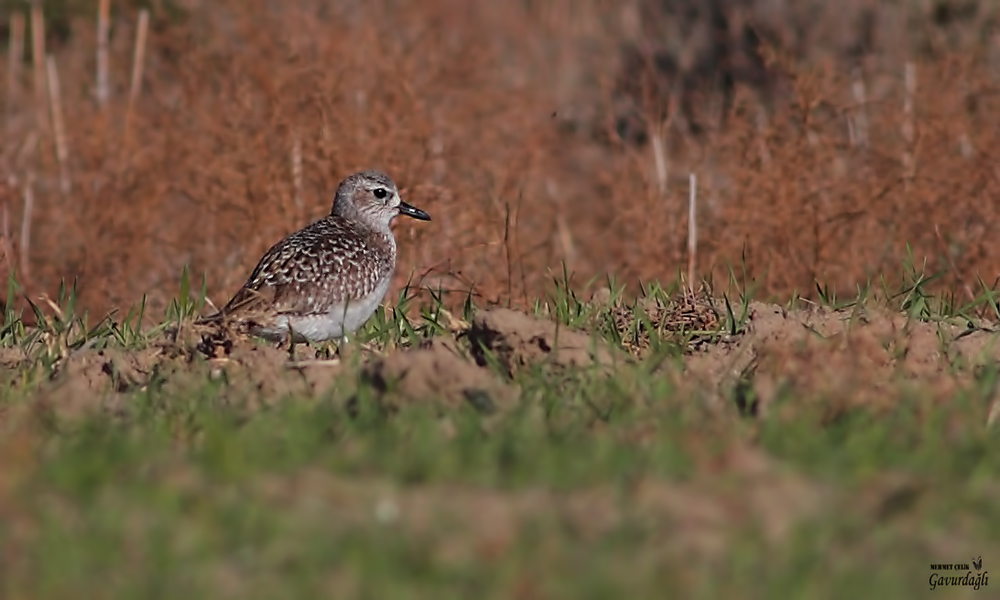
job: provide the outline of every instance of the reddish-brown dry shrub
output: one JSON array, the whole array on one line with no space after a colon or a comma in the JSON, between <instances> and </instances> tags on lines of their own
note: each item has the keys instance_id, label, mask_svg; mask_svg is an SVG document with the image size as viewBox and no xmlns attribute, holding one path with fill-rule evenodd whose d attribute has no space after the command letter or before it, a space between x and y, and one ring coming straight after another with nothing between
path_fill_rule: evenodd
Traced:
<instances>
[{"instance_id":1,"label":"reddish-brown dry shrub","mask_svg":"<svg viewBox=\"0 0 1000 600\"><path fill-rule=\"evenodd\" d=\"M144 86L126 137L123 131L135 14L119 13L111 43L113 99L103 114L91 99L95 40L90 22L76 23L72 39L54 51L60 67L74 189L70 197L60 197L51 137L43 132L36 152L17 152L34 129L34 104L21 101L6 139L6 171L17 178L6 192L15 251L21 207L17 191L29 169L37 175L29 274L18 274L33 293L52 292L61 278L78 280L79 302L96 312L129 305L147 292L155 305L174 294L182 265L207 276L210 298L220 304L239 286L270 243L328 211L333 188L344 175L363 168L385 168L405 189L407 200L433 214L432 223L398 222L400 243L399 285L413 275L414 283L520 302L547 288L565 260L577 283L611 272L626 282L672 278L686 264L687 172L699 173L699 274L724 281L740 260L768 294L811 293L818 280L844 292L880 274L898 277L908 242L917 260L949 272L943 283L974 285L978 275L992 283L1000 251L987 237L1000 193L992 153L997 144L996 64L985 47L968 46L959 53L916 57L915 143L904 141L902 60L866 62L868 146L850 144L848 122L856 116L849 69L837 56L783 61L771 66L790 90L781 100L763 102L749 87L737 87L726 127L694 137L667 129L673 175L665 196L658 191L650 146L621 144L614 136L614 84L627 25L622 4L598 1L541 5L433 0L419 3L219 0L193 5L186 20L151 29ZM303 194L297 201L290 158L296 138L302 146ZM915 156L912 177L902 167L906 151Z\"/></svg>"}]
</instances>

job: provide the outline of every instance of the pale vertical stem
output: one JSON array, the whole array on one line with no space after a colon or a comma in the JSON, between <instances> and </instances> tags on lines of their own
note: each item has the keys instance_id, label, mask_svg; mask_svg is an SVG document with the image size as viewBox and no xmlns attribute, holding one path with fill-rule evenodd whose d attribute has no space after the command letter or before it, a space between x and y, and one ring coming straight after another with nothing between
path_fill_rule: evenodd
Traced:
<instances>
[{"instance_id":1,"label":"pale vertical stem","mask_svg":"<svg viewBox=\"0 0 1000 600\"><path fill-rule=\"evenodd\" d=\"M6 123L8 135L12 133L15 112L21 99L21 68L23 60L25 28L24 14L16 12L11 15L10 24L8 60L6 112Z\"/></svg>"},{"instance_id":2,"label":"pale vertical stem","mask_svg":"<svg viewBox=\"0 0 1000 600\"><path fill-rule=\"evenodd\" d=\"M917 80L916 68L914 62L908 61L904 68L904 93L902 134L905 146L902 162L903 163L904 177L907 184L914 174L914 159L912 154L915 137L914 109Z\"/></svg>"},{"instance_id":3,"label":"pale vertical stem","mask_svg":"<svg viewBox=\"0 0 1000 600\"><path fill-rule=\"evenodd\" d=\"M360 117L360 115L367 112L368 108L368 101L366 92L363 90L357 90L354 95L354 102ZM366 119L360 118L357 121L358 125L357 132L358 139L362 145L367 144L368 139L367 130L365 126Z\"/></svg>"},{"instance_id":4,"label":"pale vertical stem","mask_svg":"<svg viewBox=\"0 0 1000 600\"><path fill-rule=\"evenodd\" d=\"M970 122L968 109L963 107L962 129L959 134L959 148L962 156L967 159L971 158L975 151L969 132L969 126ZM968 82L963 80L960 84L963 96L963 102L967 99L970 92Z\"/></svg>"},{"instance_id":5,"label":"pale vertical stem","mask_svg":"<svg viewBox=\"0 0 1000 600\"><path fill-rule=\"evenodd\" d=\"M429 141L429 151L432 158L433 176L433 183L437 185L443 181L447 172L447 165L444 155L445 146L444 129L442 125L443 120L439 111L435 111L433 118L433 126L434 132Z\"/></svg>"},{"instance_id":6,"label":"pale vertical stem","mask_svg":"<svg viewBox=\"0 0 1000 600\"><path fill-rule=\"evenodd\" d=\"M301 213L304 208L303 189L303 175L302 154L301 139L298 133L293 134L291 153L291 166L293 189L294 199L297 209Z\"/></svg>"},{"instance_id":7,"label":"pale vertical stem","mask_svg":"<svg viewBox=\"0 0 1000 600\"><path fill-rule=\"evenodd\" d=\"M662 123L658 123L654 126L650 125L651 142L653 153L654 164L657 180L658 190L661 196L667 193L668 186L669 168L663 136L663 128Z\"/></svg>"},{"instance_id":8,"label":"pale vertical stem","mask_svg":"<svg viewBox=\"0 0 1000 600\"><path fill-rule=\"evenodd\" d=\"M769 165L771 157L767 144L766 134L769 120L767 110L761 102L758 102L755 123L758 133L758 147L761 165L765 167Z\"/></svg>"},{"instance_id":9,"label":"pale vertical stem","mask_svg":"<svg viewBox=\"0 0 1000 600\"><path fill-rule=\"evenodd\" d=\"M545 188L549 201L555 205L555 230L553 240L554 247L561 251L565 265L571 271L576 259L575 246L570 229L564 216L567 212L564 201L565 196L559 192L558 184L552 177L545 177Z\"/></svg>"},{"instance_id":10,"label":"pale vertical stem","mask_svg":"<svg viewBox=\"0 0 1000 600\"><path fill-rule=\"evenodd\" d=\"M109 22L110 0L100 0L98 9L97 28L96 73L96 83L95 88L98 105L103 108L109 99L109 78L108 51Z\"/></svg>"},{"instance_id":11,"label":"pale vertical stem","mask_svg":"<svg viewBox=\"0 0 1000 600\"><path fill-rule=\"evenodd\" d=\"M20 262L22 276L27 279L29 275L29 259L31 236L31 223L33 215L34 202L33 181L33 174L30 170L25 177L23 192L23 210L20 241Z\"/></svg>"},{"instance_id":12,"label":"pale vertical stem","mask_svg":"<svg viewBox=\"0 0 1000 600\"><path fill-rule=\"evenodd\" d=\"M992 428L1000 415L1000 398L997 398L992 401L990 409L988 413L987 418L986 424L988 428Z\"/></svg>"},{"instance_id":13,"label":"pale vertical stem","mask_svg":"<svg viewBox=\"0 0 1000 600\"><path fill-rule=\"evenodd\" d=\"M639 39L642 34L642 18L637 3L638 2L632 1L620 4L621 8L620 19L620 30L625 39Z\"/></svg>"},{"instance_id":14,"label":"pale vertical stem","mask_svg":"<svg viewBox=\"0 0 1000 600\"><path fill-rule=\"evenodd\" d=\"M446 162L443 157L444 147L444 143L441 134L435 134L431 140L431 153L433 157L433 164L434 180L435 184L439 184L445 179L447 171Z\"/></svg>"},{"instance_id":15,"label":"pale vertical stem","mask_svg":"<svg viewBox=\"0 0 1000 600\"><path fill-rule=\"evenodd\" d=\"M9 209L9 203L6 197L2 204L2 236L4 243L5 254L10 245L11 236L10 238ZM12 260L12 256L7 255L7 259L8 261Z\"/></svg>"},{"instance_id":16,"label":"pale vertical stem","mask_svg":"<svg viewBox=\"0 0 1000 600\"><path fill-rule=\"evenodd\" d=\"M856 145L863 147L868 147L868 123L866 111L866 87L863 77L863 73L860 68L856 68L852 74L852 93L857 104L857 108L854 112L854 127L855 141Z\"/></svg>"},{"instance_id":17,"label":"pale vertical stem","mask_svg":"<svg viewBox=\"0 0 1000 600\"><path fill-rule=\"evenodd\" d=\"M959 145L961 154L965 159L971 158L975 151L975 150L968 133L963 131L959 136Z\"/></svg>"},{"instance_id":18,"label":"pale vertical stem","mask_svg":"<svg viewBox=\"0 0 1000 600\"><path fill-rule=\"evenodd\" d=\"M9 202L8 195L5 194L0 206L2 206L0 219L0 223L2 239L2 250L4 254L4 261L7 267L9 273L14 273L17 267L12 263L15 259L15 255L10 235L9 218ZM17 187L10 187L11 191ZM8 298L8 303L12 300Z\"/></svg>"},{"instance_id":19,"label":"pale vertical stem","mask_svg":"<svg viewBox=\"0 0 1000 600\"><path fill-rule=\"evenodd\" d=\"M68 162L68 147L64 123L61 99L60 85L55 58L49 55L46 59L51 115L55 137L56 154L60 175L60 188L63 194L68 194L71 190Z\"/></svg>"},{"instance_id":20,"label":"pale vertical stem","mask_svg":"<svg viewBox=\"0 0 1000 600\"><path fill-rule=\"evenodd\" d=\"M575 264L576 256L575 247L570 229L565 219L564 211L558 211L556 214L556 223L559 240L567 267L571 270Z\"/></svg>"},{"instance_id":21,"label":"pale vertical stem","mask_svg":"<svg viewBox=\"0 0 1000 600\"><path fill-rule=\"evenodd\" d=\"M31 18L33 64L34 68L33 77L37 122L40 131L48 131L48 122L46 118L47 95L45 82L46 78L44 61L45 57L45 33L44 18L40 1L35 0L32 4L30 13Z\"/></svg>"},{"instance_id":22,"label":"pale vertical stem","mask_svg":"<svg viewBox=\"0 0 1000 600\"><path fill-rule=\"evenodd\" d=\"M691 293L695 292L695 280L697 247L697 225L696 216L697 194L697 178L695 172L689 173L689 195L688 218L688 286Z\"/></svg>"},{"instance_id":23,"label":"pale vertical stem","mask_svg":"<svg viewBox=\"0 0 1000 600\"><path fill-rule=\"evenodd\" d=\"M139 14L137 31L133 57L133 65L129 97L125 118L124 135L125 140L128 140L130 124L135 104L140 93L143 74L146 41L148 29L149 13L147 9L142 9Z\"/></svg>"}]
</instances>

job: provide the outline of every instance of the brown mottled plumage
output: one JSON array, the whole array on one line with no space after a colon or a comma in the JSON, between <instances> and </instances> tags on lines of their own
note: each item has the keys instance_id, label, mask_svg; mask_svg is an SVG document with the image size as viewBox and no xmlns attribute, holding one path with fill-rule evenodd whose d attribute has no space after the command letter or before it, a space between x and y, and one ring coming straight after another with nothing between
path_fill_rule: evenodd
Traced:
<instances>
[{"instance_id":1,"label":"brown mottled plumage","mask_svg":"<svg viewBox=\"0 0 1000 600\"><path fill-rule=\"evenodd\" d=\"M286 339L291 326L295 341L315 342L342 338L362 325L371 315L384 298L395 267L396 243L389 224L396 215L403 214L422 220L431 220L427 214L401 201L395 184L386 174L376 171L365 171L348 176L338 187L330 215L290 235L270 248L261 259L247 281L221 311L201 321L205 324L232 320L250 333L275 341Z\"/></svg>"}]
</instances>

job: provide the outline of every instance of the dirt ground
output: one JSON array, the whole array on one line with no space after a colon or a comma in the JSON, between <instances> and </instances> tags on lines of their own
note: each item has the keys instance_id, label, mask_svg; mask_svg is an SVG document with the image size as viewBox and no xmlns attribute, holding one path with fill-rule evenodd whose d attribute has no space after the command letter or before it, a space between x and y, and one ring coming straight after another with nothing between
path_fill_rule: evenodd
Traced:
<instances>
[{"instance_id":1,"label":"dirt ground","mask_svg":"<svg viewBox=\"0 0 1000 600\"><path fill-rule=\"evenodd\" d=\"M603 377L614 375L616 368L644 358L652 349L638 345L612 346L585 331L557 325L553 320L506 308L492 308L478 311L470 324L457 320L450 334L427 338L411 348L348 347L332 358L320 358L323 351L300 345L293 360L287 350L243 337L226 338L225 345L190 330L159 339L142 351L80 349L69 353L57 363L51 382L42 387L43 405L68 418L95 409L115 412L129 393L154 383L182 393L185 385L200 385L198 374L228 381L231 397L269 404L293 395L320 395L337 387L340 396L349 397L359 382L369 384L389 411L411 402L433 402L444 411L466 404L487 415L516 407L521 396L514 377L520 369L585 369ZM711 343L692 343L682 352L679 363L665 362L656 371L721 412L761 417L776 409L775 400L790 390L798 397L825 407L825 421L853 408L892 409L899 400L899 389L920 391L920 395L942 403L969 385L980 367L1000 361L996 332L984 325L921 321L887 310L856 307L840 310L822 307L788 310L777 305L752 302L745 325L734 335L725 335ZM661 303L638 304L651 319L670 320ZM20 351L7 349L2 357L5 367L15 368L26 359Z\"/></svg>"}]
</instances>

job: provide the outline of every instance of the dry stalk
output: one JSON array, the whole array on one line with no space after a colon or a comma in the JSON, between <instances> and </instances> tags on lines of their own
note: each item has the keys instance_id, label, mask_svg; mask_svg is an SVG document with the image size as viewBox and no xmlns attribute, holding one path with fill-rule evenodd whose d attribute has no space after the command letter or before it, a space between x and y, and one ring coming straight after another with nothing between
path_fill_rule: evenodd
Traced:
<instances>
[{"instance_id":1,"label":"dry stalk","mask_svg":"<svg viewBox=\"0 0 1000 600\"><path fill-rule=\"evenodd\" d=\"M625 39L641 39L643 28L643 19L637 2L623 2L619 4L621 12L619 16L620 22L620 30Z\"/></svg>"},{"instance_id":2,"label":"dry stalk","mask_svg":"<svg viewBox=\"0 0 1000 600\"><path fill-rule=\"evenodd\" d=\"M40 136L36 129L28 132L28 133L14 157L14 165L17 167L24 165L35 153L39 144L39 140Z\"/></svg>"},{"instance_id":3,"label":"dry stalk","mask_svg":"<svg viewBox=\"0 0 1000 600\"><path fill-rule=\"evenodd\" d=\"M766 138L769 121L767 110L762 102L758 102L755 122L756 128L758 132L758 150L762 167L767 167L771 160L771 155L768 147Z\"/></svg>"},{"instance_id":4,"label":"dry stalk","mask_svg":"<svg viewBox=\"0 0 1000 600\"><path fill-rule=\"evenodd\" d=\"M967 159L972 158L975 150L968 132L962 132L959 136L959 146L961 155Z\"/></svg>"},{"instance_id":5,"label":"dry stalk","mask_svg":"<svg viewBox=\"0 0 1000 600\"><path fill-rule=\"evenodd\" d=\"M5 244L9 243L10 239L9 216L9 197L10 188L6 189L3 197L2 212L2 223L0 223L0 227L2 227L2 236Z\"/></svg>"},{"instance_id":6,"label":"dry stalk","mask_svg":"<svg viewBox=\"0 0 1000 600\"><path fill-rule=\"evenodd\" d=\"M651 122L650 129L650 137L652 144L655 171L656 173L658 190L661 197L666 195L668 188L669 169L663 136L663 123L659 122L654 125Z\"/></svg>"},{"instance_id":7,"label":"dry stalk","mask_svg":"<svg viewBox=\"0 0 1000 600\"><path fill-rule=\"evenodd\" d=\"M915 64L909 60L904 66L904 96L902 134L905 145L902 161L905 186L908 188L914 175L914 168L913 147L915 136L914 111L914 101L917 84L917 76Z\"/></svg>"},{"instance_id":8,"label":"dry stalk","mask_svg":"<svg viewBox=\"0 0 1000 600\"><path fill-rule=\"evenodd\" d=\"M866 109L867 98L866 87L860 66L852 71L852 93L857 106L853 114L852 143L856 146L863 148L868 147L868 123Z\"/></svg>"},{"instance_id":9,"label":"dry stalk","mask_svg":"<svg viewBox=\"0 0 1000 600\"><path fill-rule=\"evenodd\" d=\"M31 237L31 223L33 215L34 203L34 198L33 183L34 176L32 172L28 171L25 177L23 191L23 210L20 241L20 263L22 277L26 279L30 278L29 260Z\"/></svg>"},{"instance_id":10,"label":"dry stalk","mask_svg":"<svg viewBox=\"0 0 1000 600\"><path fill-rule=\"evenodd\" d=\"M556 212L556 223L559 241L568 270L572 270L576 261L576 253L571 232L564 216L563 211Z\"/></svg>"},{"instance_id":11,"label":"dry stalk","mask_svg":"<svg viewBox=\"0 0 1000 600\"><path fill-rule=\"evenodd\" d=\"M435 132L432 136L429 143L429 148L432 158L433 180L434 184L439 184L445 179L447 172L447 164L444 155L445 144L444 137L439 130L439 126L435 124ZM435 114L435 121L440 122L439 117Z\"/></svg>"},{"instance_id":12,"label":"dry stalk","mask_svg":"<svg viewBox=\"0 0 1000 600\"><path fill-rule=\"evenodd\" d=\"M56 156L59 168L60 189L65 196L71 192L71 182L69 174L68 158L68 147L62 109L60 85L55 58L51 55L46 58L51 115L55 136Z\"/></svg>"},{"instance_id":13,"label":"dry stalk","mask_svg":"<svg viewBox=\"0 0 1000 600\"><path fill-rule=\"evenodd\" d=\"M46 116L46 108L48 104L46 86L46 77L44 59L46 54L45 45L45 28L41 0L37 0L32 3L30 14L31 20L33 64L34 70L33 77L37 124L38 128L43 132L48 133L48 122Z\"/></svg>"},{"instance_id":14,"label":"dry stalk","mask_svg":"<svg viewBox=\"0 0 1000 600\"><path fill-rule=\"evenodd\" d=\"M650 95L649 90L644 90L644 103L649 124L648 128L653 152L653 156L659 194L664 197L668 190L670 170L669 158L664 134L673 130L674 120L678 114L679 96L674 90L668 96L666 119L659 119L659 111ZM654 69L651 63L646 68ZM652 115L656 115L655 120Z\"/></svg>"},{"instance_id":15,"label":"dry stalk","mask_svg":"<svg viewBox=\"0 0 1000 600\"><path fill-rule=\"evenodd\" d=\"M959 134L959 147L961 155L966 159L972 158L975 152L975 148L972 142L969 131L969 112L967 109L962 111L963 118L962 121L962 130ZM968 80L963 80L960 84L964 101L968 100L970 96L974 94L969 88Z\"/></svg>"},{"instance_id":16,"label":"dry stalk","mask_svg":"<svg viewBox=\"0 0 1000 600\"><path fill-rule=\"evenodd\" d=\"M942 252L947 260L952 270L962 283L963 288L969 301L974 303L975 299L971 286L967 283L969 280L965 278L963 273L959 270L953 259L952 254L948 245L944 239L940 231L939 225L935 223L934 228L935 234L941 248Z\"/></svg>"},{"instance_id":17,"label":"dry stalk","mask_svg":"<svg viewBox=\"0 0 1000 600\"><path fill-rule=\"evenodd\" d=\"M697 194L697 178L695 172L689 173L689 195L688 218L688 270L687 274L688 284L688 289L692 295L695 293L695 280L697 249L697 227L696 216Z\"/></svg>"},{"instance_id":18,"label":"dry stalk","mask_svg":"<svg viewBox=\"0 0 1000 600\"><path fill-rule=\"evenodd\" d=\"M6 124L8 136L12 135L15 113L21 98L21 68L24 55L25 20L22 13L16 12L11 15L10 22L7 81Z\"/></svg>"},{"instance_id":19,"label":"dry stalk","mask_svg":"<svg viewBox=\"0 0 1000 600\"><path fill-rule=\"evenodd\" d=\"M13 263L15 259L11 240L9 222L9 203L11 188L7 188L3 196L2 209L2 223L0 223L2 227L2 248L4 255L4 262L7 268L9 274L15 272L15 267Z\"/></svg>"},{"instance_id":20,"label":"dry stalk","mask_svg":"<svg viewBox=\"0 0 1000 600\"><path fill-rule=\"evenodd\" d=\"M291 166L293 189L294 199L297 211L300 215L304 209L303 186L303 175L302 152L301 139L298 133L294 133L292 138L291 159Z\"/></svg>"},{"instance_id":21,"label":"dry stalk","mask_svg":"<svg viewBox=\"0 0 1000 600\"><path fill-rule=\"evenodd\" d=\"M127 148L127 144L129 137L131 120L136 102L140 93L144 67L144 59L148 29L149 13L148 9L142 9L139 14L136 38L133 56L133 65L128 103L126 111L124 129L124 141L123 148Z\"/></svg>"},{"instance_id":22,"label":"dry stalk","mask_svg":"<svg viewBox=\"0 0 1000 600\"><path fill-rule=\"evenodd\" d=\"M106 104L109 98L109 76L108 53L109 20L110 0L100 0L98 10L97 26L96 79L95 90L97 103L102 109Z\"/></svg>"},{"instance_id":23,"label":"dry stalk","mask_svg":"<svg viewBox=\"0 0 1000 600\"><path fill-rule=\"evenodd\" d=\"M552 177L545 177L545 190L550 202L555 206L555 228L553 244L556 252L561 253L568 269L572 270L576 260L576 252L572 234L564 216L568 211L565 205L565 195L560 194L557 183Z\"/></svg>"}]
</instances>

